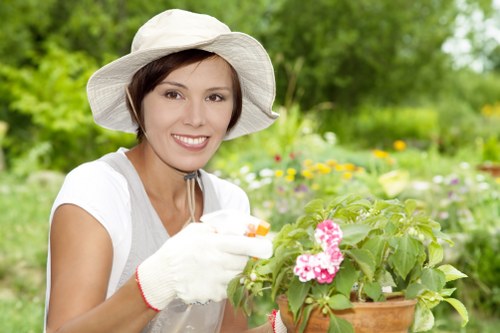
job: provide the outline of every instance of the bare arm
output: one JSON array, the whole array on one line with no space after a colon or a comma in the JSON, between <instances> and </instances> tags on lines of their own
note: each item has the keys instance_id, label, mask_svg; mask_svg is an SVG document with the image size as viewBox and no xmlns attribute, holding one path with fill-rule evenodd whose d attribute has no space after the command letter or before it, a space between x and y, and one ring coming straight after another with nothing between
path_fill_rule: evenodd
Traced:
<instances>
[{"instance_id":1,"label":"bare arm","mask_svg":"<svg viewBox=\"0 0 500 333\"><path fill-rule=\"evenodd\" d=\"M102 225L83 209L73 205L62 205L56 210L52 223L50 235L51 251L51 290L47 323L47 333L64 332L139 332L157 313L147 307L133 277L110 298L106 300L106 293L111 271L113 254L112 244L108 234Z\"/></svg>"}]
</instances>

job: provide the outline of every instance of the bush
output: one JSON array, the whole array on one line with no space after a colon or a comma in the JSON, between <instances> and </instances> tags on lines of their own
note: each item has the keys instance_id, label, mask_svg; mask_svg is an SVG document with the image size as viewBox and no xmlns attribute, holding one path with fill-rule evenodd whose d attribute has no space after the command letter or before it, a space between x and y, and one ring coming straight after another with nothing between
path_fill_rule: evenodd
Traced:
<instances>
[{"instance_id":1,"label":"bush","mask_svg":"<svg viewBox=\"0 0 500 333\"><path fill-rule=\"evenodd\" d=\"M10 129L3 141L7 157L7 162L17 174L27 175L30 171L48 168L66 171L83 162L97 157L104 153L115 149L118 144L132 141L130 135L107 131L95 125L88 105L85 88L88 78L96 68L95 62L81 53L71 53L63 50L52 44L47 44L47 54L40 59L37 69L26 67L21 69L0 65L0 75L6 82L0 85L0 90L8 92L10 110L3 115Z\"/></svg>"},{"instance_id":2,"label":"bush","mask_svg":"<svg viewBox=\"0 0 500 333\"><path fill-rule=\"evenodd\" d=\"M334 110L329 116L330 120L322 125L321 130L330 130L337 133L342 144L349 145L355 145L361 148L375 148L386 149L392 147L394 141L399 140L404 140L410 145L418 148L427 149L435 142L439 131L439 116L436 109L429 107L377 107L365 105L359 111L348 116Z\"/></svg>"}]
</instances>

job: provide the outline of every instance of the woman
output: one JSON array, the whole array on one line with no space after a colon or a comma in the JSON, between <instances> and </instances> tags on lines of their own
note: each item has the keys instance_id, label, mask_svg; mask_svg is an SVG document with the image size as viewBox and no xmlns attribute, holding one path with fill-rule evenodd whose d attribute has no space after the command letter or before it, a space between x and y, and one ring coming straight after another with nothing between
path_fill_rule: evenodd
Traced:
<instances>
[{"instance_id":1,"label":"woman","mask_svg":"<svg viewBox=\"0 0 500 333\"><path fill-rule=\"evenodd\" d=\"M245 332L247 319L225 302L227 283L243 269L249 257L267 257L272 254L269 240L249 237L232 232L234 225L242 223L241 219L217 221L217 228L207 223L193 223L204 219L201 215L222 209L230 209L250 213L248 199L241 189L202 170L223 141L263 129L271 125L277 116L271 109L275 92L273 68L266 52L256 40L245 34L230 31L225 25L212 17L179 10L169 10L154 17L140 28L134 38L131 53L99 69L90 79L87 86L89 100L96 123L104 127L137 134L138 144L129 150L122 148L95 161L83 164L69 173L54 203L51 213L50 243L47 275L46 332ZM274 332L268 323L249 332Z\"/></svg>"}]
</instances>

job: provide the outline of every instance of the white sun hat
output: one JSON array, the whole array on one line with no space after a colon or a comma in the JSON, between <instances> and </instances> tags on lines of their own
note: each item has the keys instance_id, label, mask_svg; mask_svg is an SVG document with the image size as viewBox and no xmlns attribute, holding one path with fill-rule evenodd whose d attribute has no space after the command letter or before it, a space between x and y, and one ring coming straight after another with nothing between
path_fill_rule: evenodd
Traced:
<instances>
[{"instance_id":1,"label":"white sun hat","mask_svg":"<svg viewBox=\"0 0 500 333\"><path fill-rule=\"evenodd\" d=\"M271 110L275 95L275 80L273 67L267 52L257 40L246 34L239 32L233 32L223 23L213 17L177 9L165 11L153 17L138 30L133 40L130 53L102 67L91 76L87 85L88 98L95 122L105 128L132 133L136 133L137 125L133 120L126 106L125 90L136 71L152 61L173 53L189 49L198 49L208 51L219 55L232 65L238 75L242 91L242 111L240 119L225 137L227 140L261 130L271 125L279 115Z\"/></svg>"}]
</instances>

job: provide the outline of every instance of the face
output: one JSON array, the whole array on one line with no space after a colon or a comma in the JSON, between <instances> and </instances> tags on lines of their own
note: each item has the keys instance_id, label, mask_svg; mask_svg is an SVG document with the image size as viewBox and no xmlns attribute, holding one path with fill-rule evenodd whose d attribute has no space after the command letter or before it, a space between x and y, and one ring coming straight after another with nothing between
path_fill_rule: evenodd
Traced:
<instances>
[{"instance_id":1,"label":"face","mask_svg":"<svg viewBox=\"0 0 500 333\"><path fill-rule=\"evenodd\" d=\"M192 171L203 167L217 150L226 133L233 109L233 89L231 71L229 64L217 55L197 63L191 64L173 71L150 92L143 99L144 123L148 142L164 162L177 169L185 171Z\"/></svg>"}]
</instances>

